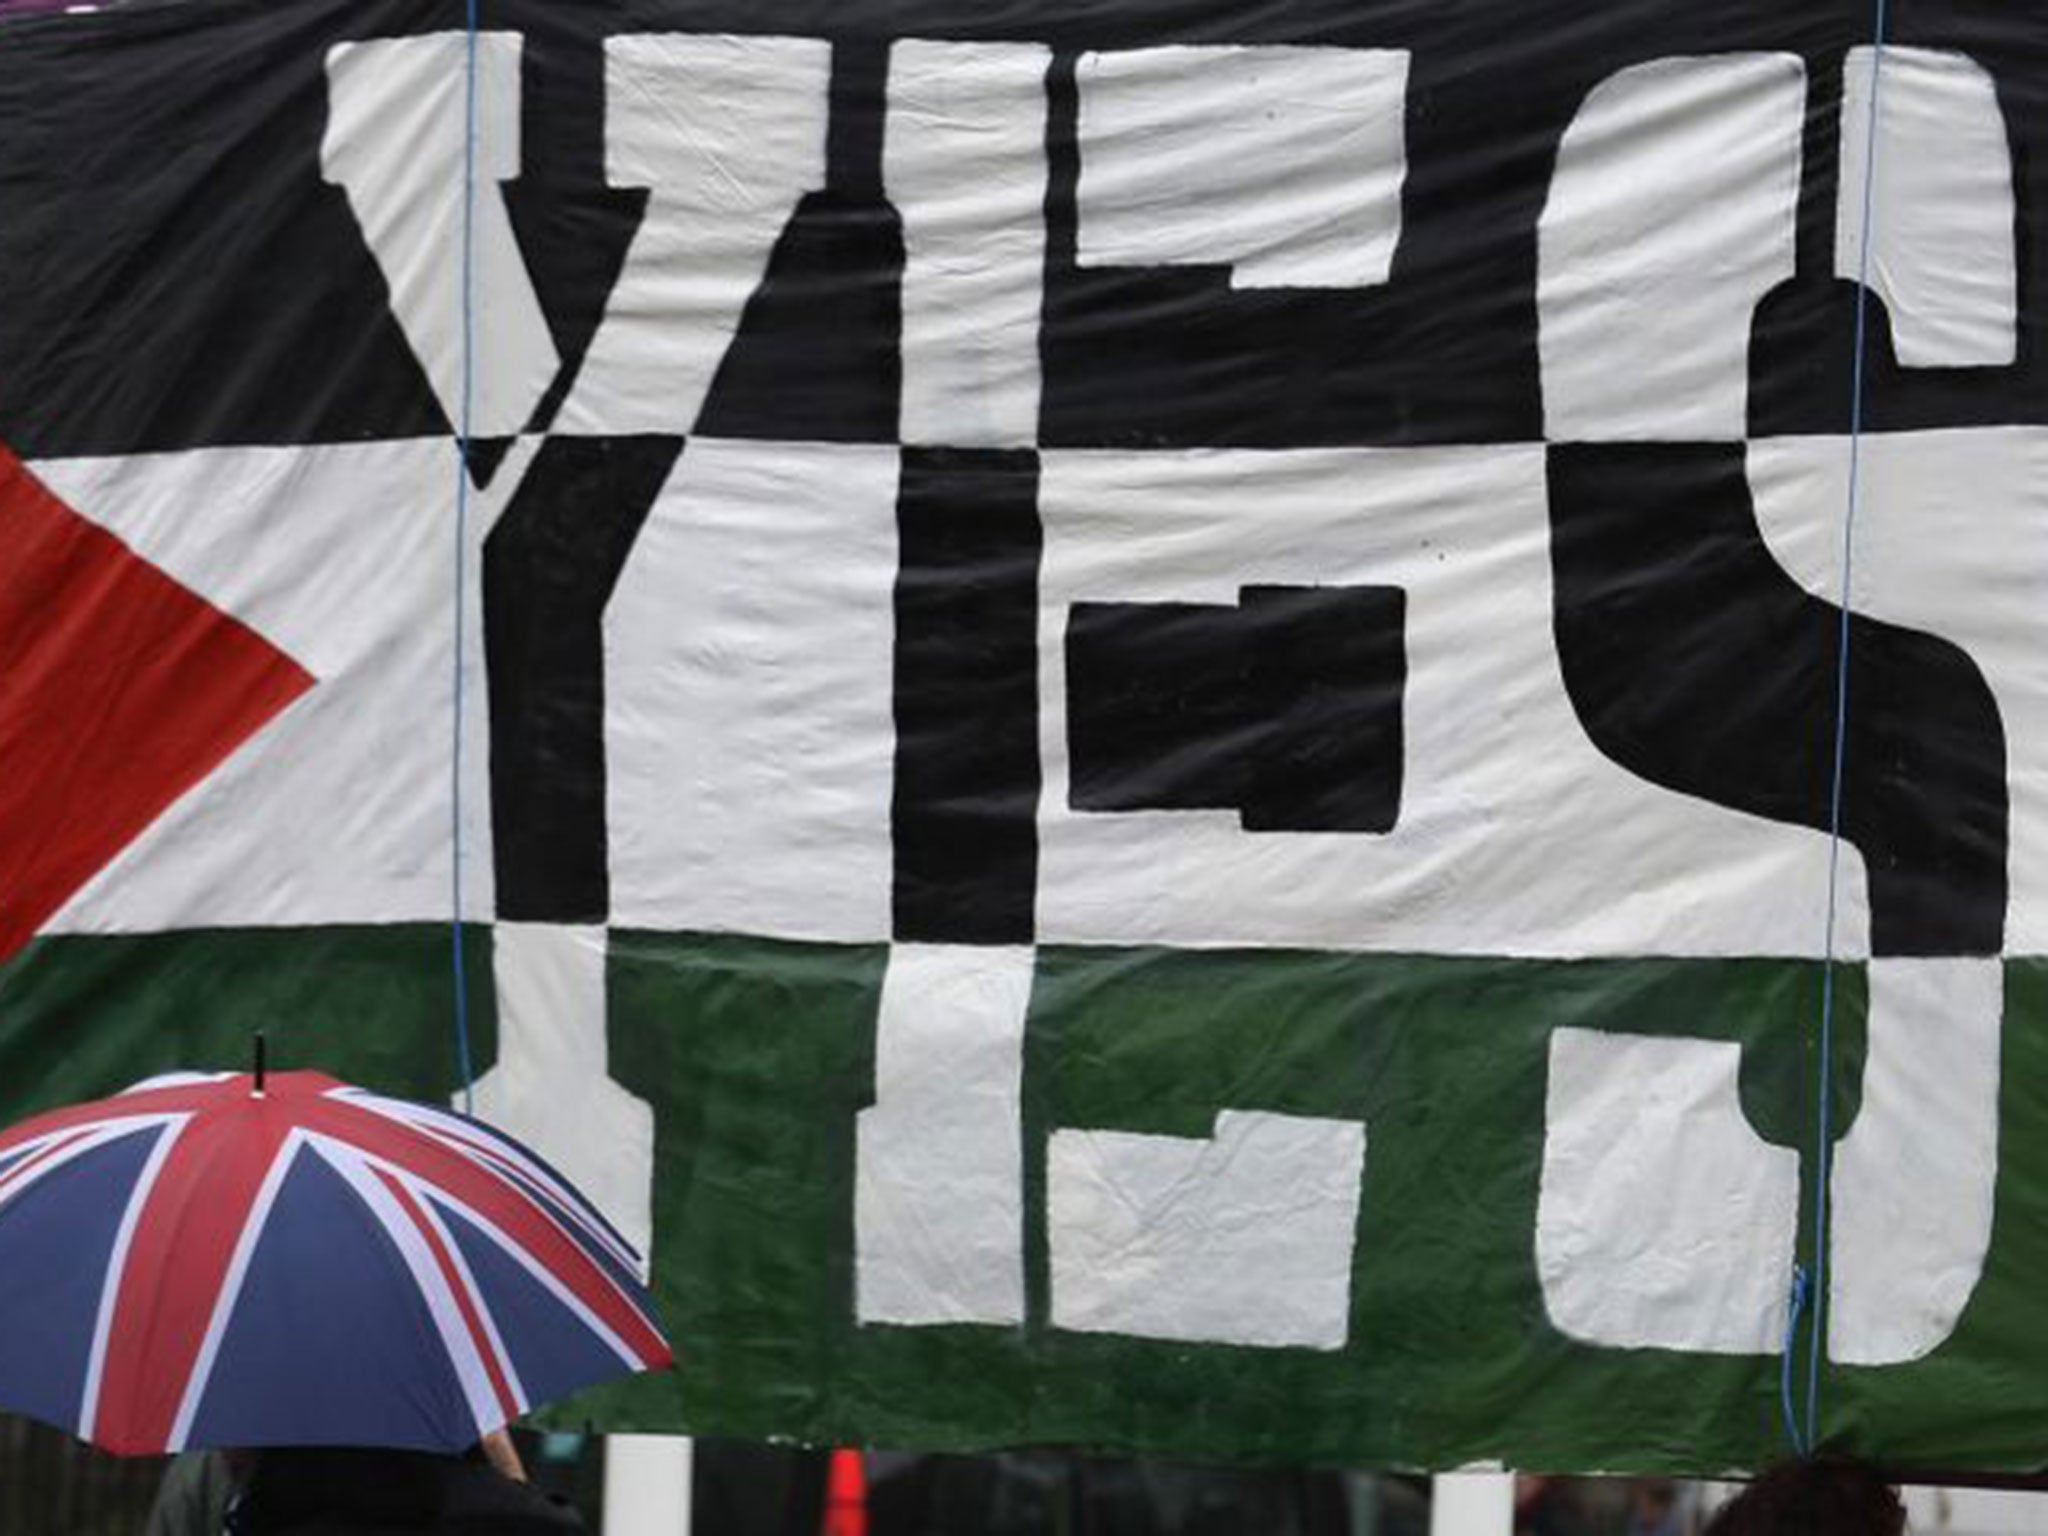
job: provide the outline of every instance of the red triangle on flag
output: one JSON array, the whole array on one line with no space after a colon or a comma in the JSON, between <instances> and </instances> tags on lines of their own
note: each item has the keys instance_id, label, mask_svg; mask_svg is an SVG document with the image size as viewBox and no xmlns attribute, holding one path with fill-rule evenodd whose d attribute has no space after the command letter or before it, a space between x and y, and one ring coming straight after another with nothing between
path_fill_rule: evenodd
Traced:
<instances>
[{"instance_id":1,"label":"red triangle on flag","mask_svg":"<svg viewBox=\"0 0 2048 1536\"><path fill-rule=\"evenodd\" d=\"M298 663L243 623L209 603L59 499L4 445L0 447L0 710L0 959L17 949L89 879L173 803L317 680Z\"/></svg>"}]
</instances>

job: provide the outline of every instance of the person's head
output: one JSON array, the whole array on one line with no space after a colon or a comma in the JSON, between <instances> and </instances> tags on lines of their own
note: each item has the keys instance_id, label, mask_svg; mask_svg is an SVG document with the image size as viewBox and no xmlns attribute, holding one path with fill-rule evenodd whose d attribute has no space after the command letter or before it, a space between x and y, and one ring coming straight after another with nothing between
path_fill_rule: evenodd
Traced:
<instances>
[{"instance_id":1,"label":"person's head","mask_svg":"<svg viewBox=\"0 0 2048 1536\"><path fill-rule=\"evenodd\" d=\"M1767 1470L1715 1515L1704 1536L1902 1536L1907 1518L1897 1492L1866 1465L1838 1457L1787 1462Z\"/></svg>"}]
</instances>

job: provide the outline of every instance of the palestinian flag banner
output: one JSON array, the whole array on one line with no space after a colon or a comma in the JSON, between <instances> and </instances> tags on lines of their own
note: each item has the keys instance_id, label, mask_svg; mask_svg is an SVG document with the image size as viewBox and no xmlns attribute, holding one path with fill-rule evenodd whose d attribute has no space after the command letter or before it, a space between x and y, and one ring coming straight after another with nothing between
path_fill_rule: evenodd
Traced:
<instances>
[{"instance_id":1,"label":"palestinian flag banner","mask_svg":"<svg viewBox=\"0 0 2048 1536\"><path fill-rule=\"evenodd\" d=\"M1721 1471L1817 1443L1917 1468L2023 1470L2048 1455L2048 16L2014 4L1323 0L487 0L163 0L80 13L0 6L0 1119L178 1067L239 1067L260 1027L279 1061L475 1108L540 1148L643 1244L681 1369L568 1407L611 1426L936 1448L1038 1443L1352 1465Z\"/></svg>"}]
</instances>

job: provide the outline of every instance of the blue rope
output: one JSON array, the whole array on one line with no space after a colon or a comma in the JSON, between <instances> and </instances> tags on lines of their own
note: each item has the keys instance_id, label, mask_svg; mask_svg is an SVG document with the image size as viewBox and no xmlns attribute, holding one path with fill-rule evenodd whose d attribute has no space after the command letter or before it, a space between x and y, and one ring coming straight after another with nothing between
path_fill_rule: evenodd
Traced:
<instances>
[{"instance_id":1,"label":"blue rope","mask_svg":"<svg viewBox=\"0 0 2048 1536\"><path fill-rule=\"evenodd\" d=\"M465 1113L473 1113L473 1075L467 1003L467 972L464 939L462 808L467 515L470 479L468 459L471 438L474 383L473 240L477 122L477 49L479 26L479 0L466 0L465 47L465 104L460 294L461 312L461 388L457 465L454 568L453 716L451 771L451 954L457 1055Z\"/></svg>"},{"instance_id":2,"label":"blue rope","mask_svg":"<svg viewBox=\"0 0 2048 1536\"><path fill-rule=\"evenodd\" d=\"M1828 888L1817 1094L1813 1254L1814 1262L1804 1446L1794 1445L1805 1455L1816 1445L1827 1286L1829 1200L1832 1154L1833 1021L1835 997L1837 905L1848 709L1848 672L1854 529L1859 506L1861 437L1863 432L1869 269L1878 139L1879 97L1888 0L1874 0L1874 32L1866 132L1855 316L1847 504L1842 540L1842 577L1839 613L1837 682L1830 803Z\"/></svg>"},{"instance_id":3,"label":"blue rope","mask_svg":"<svg viewBox=\"0 0 2048 1536\"><path fill-rule=\"evenodd\" d=\"M1785 1430L1795 1454L1803 1457L1808 1454L1810 1443L1802 1435L1794 1404L1794 1367L1799 1327L1807 1299L1809 1278L1805 1267L1795 1264L1792 1278L1788 1319L1781 1358L1780 1396Z\"/></svg>"}]
</instances>

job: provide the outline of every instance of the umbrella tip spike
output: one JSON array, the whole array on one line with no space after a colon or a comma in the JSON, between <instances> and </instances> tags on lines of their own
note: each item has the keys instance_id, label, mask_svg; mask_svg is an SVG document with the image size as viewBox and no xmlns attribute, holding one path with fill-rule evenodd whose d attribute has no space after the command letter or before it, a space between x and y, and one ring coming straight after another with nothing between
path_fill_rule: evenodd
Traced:
<instances>
[{"instance_id":1,"label":"umbrella tip spike","mask_svg":"<svg viewBox=\"0 0 2048 1536\"><path fill-rule=\"evenodd\" d=\"M258 1029L253 1036L253 1078L252 1097L263 1097L265 1090L266 1060L266 1042L264 1032Z\"/></svg>"}]
</instances>

